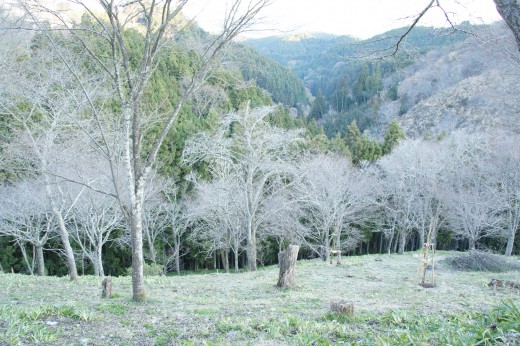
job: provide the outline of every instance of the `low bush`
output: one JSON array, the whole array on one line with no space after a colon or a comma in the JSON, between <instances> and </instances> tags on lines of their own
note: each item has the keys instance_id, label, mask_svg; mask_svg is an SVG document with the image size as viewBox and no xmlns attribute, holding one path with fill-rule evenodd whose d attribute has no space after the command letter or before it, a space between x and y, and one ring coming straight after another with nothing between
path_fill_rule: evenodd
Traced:
<instances>
[{"instance_id":1,"label":"low bush","mask_svg":"<svg viewBox=\"0 0 520 346\"><path fill-rule=\"evenodd\" d=\"M514 262L503 256L481 251L472 250L465 253L447 258L445 262L450 265L453 269L465 271L479 271L502 272L520 269L520 264Z\"/></svg>"}]
</instances>

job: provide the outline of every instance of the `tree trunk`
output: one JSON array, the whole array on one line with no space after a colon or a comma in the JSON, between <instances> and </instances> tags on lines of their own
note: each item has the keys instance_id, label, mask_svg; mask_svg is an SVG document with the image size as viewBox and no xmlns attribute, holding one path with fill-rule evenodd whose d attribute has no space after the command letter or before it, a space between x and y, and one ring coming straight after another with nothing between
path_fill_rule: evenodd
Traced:
<instances>
[{"instance_id":1,"label":"tree trunk","mask_svg":"<svg viewBox=\"0 0 520 346\"><path fill-rule=\"evenodd\" d=\"M229 273L229 250L225 249L220 249L221 260L223 265L223 270L224 268L225 273Z\"/></svg>"},{"instance_id":2,"label":"tree trunk","mask_svg":"<svg viewBox=\"0 0 520 346\"><path fill-rule=\"evenodd\" d=\"M65 225L64 221L60 212L54 213L57 218L59 228L59 232L62 243L65 253L66 257L70 280L76 280L78 277L76 264L73 250L70 244L69 235Z\"/></svg>"},{"instance_id":3,"label":"tree trunk","mask_svg":"<svg viewBox=\"0 0 520 346\"><path fill-rule=\"evenodd\" d=\"M404 254L406 242L406 234L404 230L400 232L399 233L399 247L398 254L402 255L403 254Z\"/></svg>"},{"instance_id":4,"label":"tree trunk","mask_svg":"<svg viewBox=\"0 0 520 346\"><path fill-rule=\"evenodd\" d=\"M247 247L247 254L248 270L251 271L256 271L257 269L256 261L257 259L256 238L256 232L251 228L249 232Z\"/></svg>"},{"instance_id":5,"label":"tree trunk","mask_svg":"<svg viewBox=\"0 0 520 346\"><path fill-rule=\"evenodd\" d=\"M20 241L16 241L19 246L20 250L22 253L24 261L31 276L34 275L34 266L29 263L29 262L25 245L26 244ZM34 244L33 247L33 265L34 263L34 257L36 256L36 252ZM4 271L2 270L1 270L2 272Z\"/></svg>"},{"instance_id":6,"label":"tree trunk","mask_svg":"<svg viewBox=\"0 0 520 346\"><path fill-rule=\"evenodd\" d=\"M475 250L476 248L476 239L469 239L469 250Z\"/></svg>"},{"instance_id":7,"label":"tree trunk","mask_svg":"<svg viewBox=\"0 0 520 346\"><path fill-rule=\"evenodd\" d=\"M157 256L154 244L149 233L149 231L146 231L146 240L148 245L150 261L151 259L152 263L157 264L156 259Z\"/></svg>"},{"instance_id":8,"label":"tree trunk","mask_svg":"<svg viewBox=\"0 0 520 346\"><path fill-rule=\"evenodd\" d=\"M98 264L98 276L103 277L104 277L104 271L102 261L102 245L103 244L99 243L96 248L96 260Z\"/></svg>"},{"instance_id":9,"label":"tree trunk","mask_svg":"<svg viewBox=\"0 0 520 346\"><path fill-rule=\"evenodd\" d=\"M36 245L35 248L36 248L37 268L38 276L45 276L44 256L43 253L43 246L41 245Z\"/></svg>"},{"instance_id":10,"label":"tree trunk","mask_svg":"<svg viewBox=\"0 0 520 346\"><path fill-rule=\"evenodd\" d=\"M143 192L141 186L136 192L135 200L133 201L131 217L131 227L132 249L132 279L133 299L137 301L144 301L146 298L146 293L144 287L144 277L143 264L144 266L143 249L142 224L142 210Z\"/></svg>"},{"instance_id":11,"label":"tree trunk","mask_svg":"<svg viewBox=\"0 0 520 346\"><path fill-rule=\"evenodd\" d=\"M517 229L511 229L508 237L507 244L505 252L505 256L511 256L514 245L516 230Z\"/></svg>"},{"instance_id":12,"label":"tree trunk","mask_svg":"<svg viewBox=\"0 0 520 346\"><path fill-rule=\"evenodd\" d=\"M239 271L239 252L237 247L235 251L234 249L234 260L235 272L238 273Z\"/></svg>"},{"instance_id":13,"label":"tree trunk","mask_svg":"<svg viewBox=\"0 0 520 346\"><path fill-rule=\"evenodd\" d=\"M174 256L175 270L177 275L180 276L180 248L177 243L174 246Z\"/></svg>"},{"instance_id":14,"label":"tree trunk","mask_svg":"<svg viewBox=\"0 0 520 346\"><path fill-rule=\"evenodd\" d=\"M280 268L278 281L277 286L282 288L287 287L294 287L294 277L295 267L297 259L299 249L299 245L289 245L284 252L279 253L279 268Z\"/></svg>"},{"instance_id":15,"label":"tree trunk","mask_svg":"<svg viewBox=\"0 0 520 346\"><path fill-rule=\"evenodd\" d=\"M387 249L387 253L390 254L392 253L392 245L394 238L394 234L393 231L389 239L388 240ZM395 253L395 250L394 251Z\"/></svg>"},{"instance_id":16,"label":"tree trunk","mask_svg":"<svg viewBox=\"0 0 520 346\"><path fill-rule=\"evenodd\" d=\"M324 255L323 260L327 263L331 262L330 261L330 247L329 234L329 230L326 230L324 240L325 240Z\"/></svg>"},{"instance_id":17,"label":"tree trunk","mask_svg":"<svg viewBox=\"0 0 520 346\"><path fill-rule=\"evenodd\" d=\"M517 43L518 48L520 51L520 3L515 0L494 0L497 9L499 13L505 21L513 33Z\"/></svg>"},{"instance_id":18,"label":"tree trunk","mask_svg":"<svg viewBox=\"0 0 520 346\"><path fill-rule=\"evenodd\" d=\"M46 189L47 196L49 199L53 213L57 220L60 238L64 249L68 267L69 275L70 280L76 280L78 277L76 264L75 260L74 253L70 244L69 234L66 228L62 213L61 212L55 202L51 191L49 177L45 174L44 174Z\"/></svg>"},{"instance_id":19,"label":"tree trunk","mask_svg":"<svg viewBox=\"0 0 520 346\"><path fill-rule=\"evenodd\" d=\"M339 251L340 252L336 253L336 264L337 266L341 265L341 234L340 230L336 227L336 231L335 229L336 235L335 250Z\"/></svg>"}]
</instances>

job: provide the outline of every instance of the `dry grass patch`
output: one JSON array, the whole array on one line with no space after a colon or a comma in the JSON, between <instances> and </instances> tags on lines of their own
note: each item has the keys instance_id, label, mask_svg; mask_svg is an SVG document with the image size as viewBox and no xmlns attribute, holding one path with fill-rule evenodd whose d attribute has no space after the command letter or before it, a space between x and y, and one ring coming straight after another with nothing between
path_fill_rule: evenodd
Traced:
<instances>
[{"instance_id":1,"label":"dry grass patch","mask_svg":"<svg viewBox=\"0 0 520 346\"><path fill-rule=\"evenodd\" d=\"M101 299L101 278L83 276L76 282L69 282L67 278L47 277L43 278L9 274L0 275L0 308L10 312L0 314L0 344L7 343L4 330L15 320L24 320L19 314L45 308L66 306L89 313L87 320L76 318L60 322L49 331L55 344L87 343L95 345L110 344L139 344L143 345L194 344L297 344L301 345L343 343L384 344L385 338L397 338L395 330L407 330L407 324L417 320L432 318L438 324L449 320L450 316L465 316L466 312L486 311L506 300L519 302L520 290L494 290L486 285L492 278L490 273L455 271L441 262L436 268L437 287L428 289L418 286L414 279L418 263L417 253L409 253L404 255L382 255L382 261L375 261L376 256L348 257L339 268L317 260L298 261L296 271L296 287L289 290L281 290L275 287L278 275L278 267L271 267L253 273L196 275L175 277L147 277L145 283L150 299L143 303L131 302L131 277L113 278L113 299ZM355 317L336 316L329 313L330 302L335 299L344 299L355 304ZM517 270L499 274L501 279L510 280L519 278ZM31 341L19 336L20 341L31 345ZM429 334L421 330L419 334L427 338Z\"/></svg>"}]
</instances>

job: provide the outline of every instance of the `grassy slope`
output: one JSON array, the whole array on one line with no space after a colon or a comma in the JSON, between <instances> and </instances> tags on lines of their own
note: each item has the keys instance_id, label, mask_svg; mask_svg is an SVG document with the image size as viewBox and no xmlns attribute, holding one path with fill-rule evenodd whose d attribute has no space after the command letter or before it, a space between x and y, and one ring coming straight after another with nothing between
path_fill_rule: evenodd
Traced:
<instances>
[{"instance_id":1,"label":"grassy slope","mask_svg":"<svg viewBox=\"0 0 520 346\"><path fill-rule=\"evenodd\" d=\"M506 300L513 301L520 308L520 290L494 290L486 285L492 277L517 281L520 277L518 271L498 274L454 272L439 263L436 273L438 287L425 290L413 283L418 261L414 254L382 256L382 262L375 261L375 256L349 257L340 268L315 260L298 262L296 273L297 288L289 290L276 289L277 267L270 267L255 273L194 275L177 277L148 277L145 282L150 299L145 303L131 303L131 286L130 277L113 278L115 298L104 300L100 299L100 279L95 277L81 277L78 282L70 282L65 278L40 278L0 273L0 344L36 343L69 344L226 344L234 345L247 343L269 345L292 344L425 344L458 339L472 343L472 334L496 333L495 329L487 331L494 320L503 321L503 317L479 315ZM328 314L330 300L337 298L353 301L356 312L354 319ZM518 331L520 315L514 306L509 306L513 320L501 334L520 342ZM472 331L473 325L479 326L483 330Z\"/></svg>"}]
</instances>

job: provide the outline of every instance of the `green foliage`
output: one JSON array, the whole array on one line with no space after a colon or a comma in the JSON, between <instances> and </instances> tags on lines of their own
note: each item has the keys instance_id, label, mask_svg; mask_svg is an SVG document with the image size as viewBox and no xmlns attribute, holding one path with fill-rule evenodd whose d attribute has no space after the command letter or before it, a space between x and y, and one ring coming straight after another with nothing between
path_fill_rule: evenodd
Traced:
<instances>
[{"instance_id":1,"label":"green foliage","mask_svg":"<svg viewBox=\"0 0 520 346\"><path fill-rule=\"evenodd\" d=\"M314 119L318 120L322 118L327 112L327 103L325 98L321 92L322 91L318 91L318 93L314 101L312 109L310 115L309 114L310 119Z\"/></svg>"},{"instance_id":2,"label":"green foliage","mask_svg":"<svg viewBox=\"0 0 520 346\"><path fill-rule=\"evenodd\" d=\"M383 144L382 149L382 154L384 155L389 154L392 150L399 142L401 140L405 138L405 135L403 131L400 127L398 122L395 118L391 123L385 135Z\"/></svg>"},{"instance_id":3,"label":"green foliage","mask_svg":"<svg viewBox=\"0 0 520 346\"><path fill-rule=\"evenodd\" d=\"M232 55L238 63L241 74L246 81L255 81L258 86L269 92L274 102L292 106L308 104L308 102L303 82L288 69L277 63L255 50L240 44L232 48Z\"/></svg>"},{"instance_id":4,"label":"green foliage","mask_svg":"<svg viewBox=\"0 0 520 346\"><path fill-rule=\"evenodd\" d=\"M161 265L153 263L147 264L149 263L144 263L143 266L143 271L145 276L156 276L163 275L164 273L164 267ZM132 274L132 267L128 267L130 268L127 268L127 275L131 276Z\"/></svg>"},{"instance_id":5,"label":"green foliage","mask_svg":"<svg viewBox=\"0 0 520 346\"><path fill-rule=\"evenodd\" d=\"M389 88L387 92L387 96L390 100L395 101L398 99L398 84L399 83L395 82Z\"/></svg>"},{"instance_id":6,"label":"green foliage","mask_svg":"<svg viewBox=\"0 0 520 346\"><path fill-rule=\"evenodd\" d=\"M363 161L372 161L376 160L382 156L382 152L381 145L375 140L369 139L367 135L362 135L354 120L347 128L346 135L346 142L347 146L351 153L352 157L352 161L354 164L358 164Z\"/></svg>"}]
</instances>

